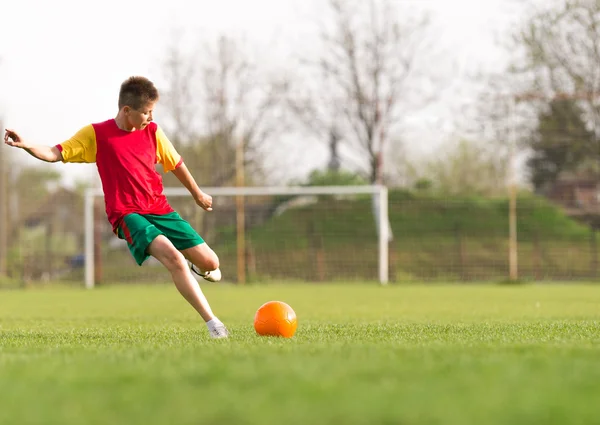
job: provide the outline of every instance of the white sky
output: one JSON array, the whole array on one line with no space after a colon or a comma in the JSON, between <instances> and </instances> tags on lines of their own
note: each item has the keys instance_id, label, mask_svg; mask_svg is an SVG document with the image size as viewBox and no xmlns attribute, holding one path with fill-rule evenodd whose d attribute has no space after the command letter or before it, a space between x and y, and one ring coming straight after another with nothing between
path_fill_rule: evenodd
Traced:
<instances>
[{"instance_id":1,"label":"white sky","mask_svg":"<svg viewBox=\"0 0 600 425\"><path fill-rule=\"evenodd\" d=\"M174 30L197 34L208 39L222 33L243 34L252 43L266 51L275 43L279 48L273 49L274 61L304 44L311 34L312 22L324 5L324 0L149 0L141 2L114 0L1 0L0 6L0 116L4 116L5 126L16 129L27 139L39 144L56 144L69 137L83 125L108 119L116 114L116 102L120 83L130 75L144 75L160 84L164 76L160 62ZM405 4L430 10L446 47L459 66L456 82L469 72L496 67L505 60L494 39L513 22L518 11L511 0L396 0ZM422 131L430 148L441 142L432 137L431 129L421 128L418 119L412 131L417 134ZM61 166L68 179L89 174L79 165ZM439 126L451 126L440 111L440 117L430 117ZM320 156L296 146L297 153L311 157ZM160 115L156 119L160 125Z\"/></svg>"}]
</instances>

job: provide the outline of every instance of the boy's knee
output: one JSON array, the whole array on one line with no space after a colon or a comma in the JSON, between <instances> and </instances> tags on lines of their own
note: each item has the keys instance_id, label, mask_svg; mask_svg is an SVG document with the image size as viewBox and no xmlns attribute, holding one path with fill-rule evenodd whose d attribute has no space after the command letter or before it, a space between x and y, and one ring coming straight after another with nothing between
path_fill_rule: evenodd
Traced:
<instances>
[{"instance_id":1,"label":"boy's knee","mask_svg":"<svg viewBox=\"0 0 600 425\"><path fill-rule=\"evenodd\" d=\"M195 264L196 266L205 271L210 271L215 270L220 267L219 266L219 260L216 254L214 252L210 254L203 257L199 263L200 264Z\"/></svg>"},{"instance_id":2,"label":"boy's knee","mask_svg":"<svg viewBox=\"0 0 600 425\"><path fill-rule=\"evenodd\" d=\"M187 263L184 256L177 250L174 248L166 253L164 259L164 265L171 271L179 270L183 269L187 269Z\"/></svg>"},{"instance_id":3,"label":"boy's knee","mask_svg":"<svg viewBox=\"0 0 600 425\"><path fill-rule=\"evenodd\" d=\"M217 256L216 255L212 255L214 256L211 256L207 259L205 267L207 271L217 270L215 269L219 268L219 260Z\"/></svg>"}]
</instances>

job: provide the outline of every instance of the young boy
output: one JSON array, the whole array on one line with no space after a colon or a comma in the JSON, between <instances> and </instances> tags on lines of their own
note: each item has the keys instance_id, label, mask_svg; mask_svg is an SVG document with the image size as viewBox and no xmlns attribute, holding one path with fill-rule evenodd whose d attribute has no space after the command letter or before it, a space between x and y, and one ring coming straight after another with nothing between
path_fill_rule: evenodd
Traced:
<instances>
[{"instance_id":1,"label":"young boy","mask_svg":"<svg viewBox=\"0 0 600 425\"><path fill-rule=\"evenodd\" d=\"M119 238L126 240L131 253L140 266L150 255L162 263L171 274L174 284L182 295L206 322L211 338L228 338L228 331L221 321L213 314L208 302L192 274L192 270L208 281L216 282L221 279L218 257L189 224L172 209L163 193L162 177L155 169L155 164L162 164L164 172L172 172L189 191L197 204L206 211L212 211L212 197L200 189L181 158L161 129L153 121L153 109L160 96L153 83L144 77L131 77L121 84L118 103L119 111L116 118L100 123L85 126L70 139L55 146L37 146L24 141L15 131L6 129L4 139L7 145L23 149L36 158L48 162L96 163L104 191L106 212L115 233Z\"/></svg>"}]
</instances>

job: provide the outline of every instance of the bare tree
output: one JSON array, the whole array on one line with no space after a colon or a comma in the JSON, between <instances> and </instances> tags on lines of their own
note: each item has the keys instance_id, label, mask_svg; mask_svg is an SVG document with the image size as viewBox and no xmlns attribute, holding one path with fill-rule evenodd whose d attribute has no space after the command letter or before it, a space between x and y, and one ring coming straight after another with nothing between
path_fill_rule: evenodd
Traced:
<instances>
[{"instance_id":1,"label":"bare tree","mask_svg":"<svg viewBox=\"0 0 600 425\"><path fill-rule=\"evenodd\" d=\"M235 139L237 135L243 137L245 166L253 168L256 173L264 163L263 159L269 154L265 148L270 137L283 129L278 118L280 114L280 89L277 78L261 71L256 63L251 62L241 43L230 38L220 37L212 51L212 56L215 60L208 63L202 69L202 81L204 85L205 101L205 119L208 126L208 134L214 139L221 139L228 142L232 147L240 141Z\"/></svg>"},{"instance_id":2,"label":"bare tree","mask_svg":"<svg viewBox=\"0 0 600 425\"><path fill-rule=\"evenodd\" d=\"M183 146L178 147L187 152L186 163L198 169L206 184L215 185L231 184L236 172L235 151L239 142L243 139L244 163L247 175L254 179L260 179L264 172L265 158L269 155L265 146L275 132L282 130L278 116L279 112L278 103L281 97L277 80L263 71L249 59L249 55L240 41L221 36L216 42L206 45L196 54L186 54L173 48L166 65L169 83L167 111L175 128L171 131L180 138Z\"/></svg>"},{"instance_id":3,"label":"bare tree","mask_svg":"<svg viewBox=\"0 0 600 425\"><path fill-rule=\"evenodd\" d=\"M320 33L321 45L317 59L302 60L303 64L313 65L309 71L310 79L317 82L312 90L305 85L288 96L291 109L296 117L319 138L329 142L331 155L330 162L334 168L340 160L340 144L346 148L345 162L351 162L366 174L371 182L381 182L383 178L383 156L388 144L398 130L409 111L417 110L433 100L432 75L422 68L424 52L429 52L427 30L429 26L427 17L403 16L393 0L328 0L332 21L325 24Z\"/></svg>"},{"instance_id":4,"label":"bare tree","mask_svg":"<svg viewBox=\"0 0 600 425\"><path fill-rule=\"evenodd\" d=\"M179 46L180 36L175 36L174 41L169 49L167 58L164 64L164 70L167 77L167 86L161 103L166 110L171 122L168 126L170 137L173 143L177 146L188 143L197 136L198 129L195 125L196 103L195 99L196 91L193 86L195 71L195 65L194 61L187 57Z\"/></svg>"},{"instance_id":5,"label":"bare tree","mask_svg":"<svg viewBox=\"0 0 600 425\"><path fill-rule=\"evenodd\" d=\"M515 68L528 73L532 78L532 87L548 94L566 93L581 94L600 93L600 24L600 0L563 0L550 7L533 11L531 16L527 21L524 29L517 34L516 40L523 48L524 57L519 57L522 65Z\"/></svg>"},{"instance_id":6,"label":"bare tree","mask_svg":"<svg viewBox=\"0 0 600 425\"><path fill-rule=\"evenodd\" d=\"M516 71L528 78L531 90L545 95L547 100L544 104L547 110L551 103L557 100L574 100L583 113L582 119L592 131L590 143L595 146L596 161L600 162L600 9L600 0L563 0L543 9L534 10L525 27L516 37L516 42L522 47L523 55L517 59L520 66L515 67Z\"/></svg>"}]
</instances>

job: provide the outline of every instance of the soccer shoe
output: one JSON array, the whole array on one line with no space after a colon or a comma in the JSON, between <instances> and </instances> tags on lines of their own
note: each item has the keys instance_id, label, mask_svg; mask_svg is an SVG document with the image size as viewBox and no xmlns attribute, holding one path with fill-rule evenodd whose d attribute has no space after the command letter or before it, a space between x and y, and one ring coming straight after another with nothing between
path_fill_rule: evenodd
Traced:
<instances>
[{"instance_id":1,"label":"soccer shoe","mask_svg":"<svg viewBox=\"0 0 600 425\"><path fill-rule=\"evenodd\" d=\"M192 272L193 272L204 279L211 282L218 282L221 280L222 276L220 269L216 268L218 269L212 271L202 272L198 269L192 264L190 265Z\"/></svg>"},{"instance_id":2,"label":"soccer shoe","mask_svg":"<svg viewBox=\"0 0 600 425\"><path fill-rule=\"evenodd\" d=\"M229 337L229 333L227 329L224 324L220 323L217 324L211 327L209 327L209 333L212 339L220 339L227 338Z\"/></svg>"}]
</instances>

